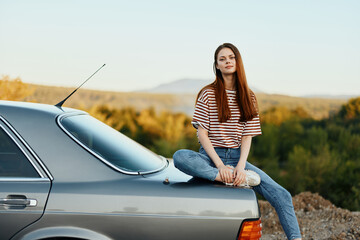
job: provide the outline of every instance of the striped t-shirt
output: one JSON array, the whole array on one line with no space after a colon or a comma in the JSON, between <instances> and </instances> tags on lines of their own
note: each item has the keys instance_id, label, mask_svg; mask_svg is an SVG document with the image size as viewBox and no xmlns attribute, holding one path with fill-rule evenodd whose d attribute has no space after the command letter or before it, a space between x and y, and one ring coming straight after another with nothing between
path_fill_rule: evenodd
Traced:
<instances>
[{"instance_id":1,"label":"striped t-shirt","mask_svg":"<svg viewBox=\"0 0 360 240\"><path fill-rule=\"evenodd\" d=\"M203 128L208 131L208 136L213 146L215 147L238 148L241 144L241 136L254 136L262 134L260 124L259 116L257 116L251 120L244 122L240 122L240 111L236 101L236 90L226 90L227 98L231 114L231 117L225 122L220 123L218 119L218 110L215 95L215 91L210 88L206 88L200 95L196 104L192 121L192 125L197 129L199 125ZM252 100L256 102L255 96L252 96Z\"/></svg>"}]
</instances>

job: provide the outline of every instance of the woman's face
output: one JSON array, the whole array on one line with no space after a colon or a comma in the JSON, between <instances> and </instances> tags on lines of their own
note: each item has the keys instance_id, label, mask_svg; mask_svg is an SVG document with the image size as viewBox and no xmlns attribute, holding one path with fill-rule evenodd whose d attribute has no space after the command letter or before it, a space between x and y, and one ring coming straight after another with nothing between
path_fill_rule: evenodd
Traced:
<instances>
[{"instance_id":1,"label":"woman's face","mask_svg":"<svg viewBox=\"0 0 360 240\"><path fill-rule=\"evenodd\" d=\"M217 58L216 68L220 70L223 75L225 75L234 74L236 71L236 60L234 52L229 48L224 48L219 51Z\"/></svg>"}]
</instances>

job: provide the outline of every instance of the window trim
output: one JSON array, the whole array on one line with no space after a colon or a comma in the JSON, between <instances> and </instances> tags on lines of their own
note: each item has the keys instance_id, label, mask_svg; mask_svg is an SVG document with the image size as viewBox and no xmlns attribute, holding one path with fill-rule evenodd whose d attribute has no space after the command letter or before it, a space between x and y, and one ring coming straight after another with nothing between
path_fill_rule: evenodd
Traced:
<instances>
[{"instance_id":1,"label":"window trim","mask_svg":"<svg viewBox=\"0 0 360 240\"><path fill-rule=\"evenodd\" d=\"M29 181L33 181L34 179L43 180L48 179L48 178L44 176L44 175L36 165L28 154L18 142L5 127L1 124L0 123L0 127L16 145L24 155L27 160L28 160L40 177L36 178L32 178L14 177L0 177L0 181L3 181L3 179L6 179L6 181L13 179L28 179ZM14 129L8 125L5 119L1 116L0 117L1 122L5 123L6 126L20 139L18 135L15 132L17 131L13 131ZM23 141L21 140L20 140L21 142Z\"/></svg>"},{"instance_id":2,"label":"window trim","mask_svg":"<svg viewBox=\"0 0 360 240\"><path fill-rule=\"evenodd\" d=\"M160 159L161 157L164 162L164 164L161 168L150 171L142 172L127 171L120 168L110 162L95 152L84 144L74 136L62 125L61 121L65 118L80 115L87 115L91 117L93 117L92 116L86 113L73 112L69 113L63 113L57 116L56 121L58 125L66 134L83 148L91 154L113 169L121 173L129 175L140 175L154 173L158 172L166 168L169 164L169 163L165 157L159 155Z\"/></svg>"},{"instance_id":3,"label":"window trim","mask_svg":"<svg viewBox=\"0 0 360 240\"><path fill-rule=\"evenodd\" d=\"M32 178L16 177L0 177L0 182L50 182L50 179L48 178Z\"/></svg>"}]
</instances>

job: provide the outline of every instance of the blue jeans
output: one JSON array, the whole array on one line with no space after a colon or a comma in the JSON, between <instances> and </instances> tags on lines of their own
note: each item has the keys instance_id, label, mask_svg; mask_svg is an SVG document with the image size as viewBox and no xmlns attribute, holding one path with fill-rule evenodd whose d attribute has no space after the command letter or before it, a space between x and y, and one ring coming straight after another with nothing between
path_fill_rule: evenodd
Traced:
<instances>
[{"instance_id":1,"label":"blue jeans","mask_svg":"<svg viewBox=\"0 0 360 240\"><path fill-rule=\"evenodd\" d=\"M246 162L245 169L254 171L260 175L261 179L260 185L253 187L254 190L268 200L271 205L275 208L282 226L288 239L301 238L301 235L297 219L295 214L291 196L289 192L277 183L261 170L248 162ZM199 152L184 149L176 151L173 157L175 166L180 170L189 175L214 181L219 171L215 166L213 162L201 146ZM236 167L240 157L240 148L231 148L215 147L216 152L225 165L231 165Z\"/></svg>"}]
</instances>

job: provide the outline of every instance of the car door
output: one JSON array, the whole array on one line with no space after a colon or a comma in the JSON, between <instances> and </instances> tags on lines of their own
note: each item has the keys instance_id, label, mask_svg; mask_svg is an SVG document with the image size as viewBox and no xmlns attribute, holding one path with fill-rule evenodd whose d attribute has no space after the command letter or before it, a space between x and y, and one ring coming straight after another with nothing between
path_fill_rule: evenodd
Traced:
<instances>
[{"instance_id":1,"label":"car door","mask_svg":"<svg viewBox=\"0 0 360 240\"><path fill-rule=\"evenodd\" d=\"M41 167L35 156L30 149L25 146L26 143L20 139L20 135L0 116L0 224L1 228L0 235L0 239L9 239L17 232L40 218L43 214L49 192L51 186L51 182L48 176Z\"/></svg>"}]
</instances>

